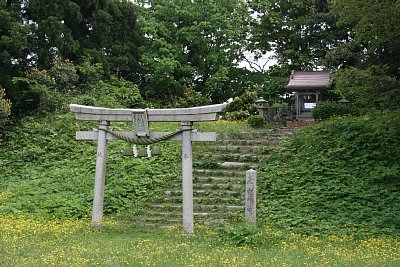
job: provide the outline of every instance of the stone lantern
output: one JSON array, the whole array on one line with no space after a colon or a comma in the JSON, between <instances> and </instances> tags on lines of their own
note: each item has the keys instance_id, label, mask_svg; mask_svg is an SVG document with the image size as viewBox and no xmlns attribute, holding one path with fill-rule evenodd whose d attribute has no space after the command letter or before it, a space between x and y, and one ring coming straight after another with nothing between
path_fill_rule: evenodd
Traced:
<instances>
[{"instance_id":1,"label":"stone lantern","mask_svg":"<svg viewBox=\"0 0 400 267\"><path fill-rule=\"evenodd\" d=\"M267 105L267 101L262 97L259 98L259 99L254 102L256 103L259 113L259 115L263 117L264 118L265 118L267 114L266 115Z\"/></svg>"}]
</instances>

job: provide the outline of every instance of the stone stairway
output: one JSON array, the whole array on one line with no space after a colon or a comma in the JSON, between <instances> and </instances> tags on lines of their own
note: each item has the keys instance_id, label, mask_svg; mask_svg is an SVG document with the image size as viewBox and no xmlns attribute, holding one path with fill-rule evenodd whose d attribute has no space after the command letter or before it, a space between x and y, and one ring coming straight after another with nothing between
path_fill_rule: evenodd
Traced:
<instances>
[{"instance_id":1,"label":"stone stairway","mask_svg":"<svg viewBox=\"0 0 400 267\"><path fill-rule=\"evenodd\" d=\"M282 140L293 134L293 130L286 128L279 128L262 132L228 133L219 135L218 141L209 143L195 144L193 151L194 165L193 182L194 206L194 215L195 223L201 223L206 224L216 220L227 220L233 216L239 217L244 215L245 172L249 169L257 169L258 165L269 157L273 147ZM150 204L138 214L135 217L135 221L148 226L166 226L181 223L182 217L182 203L181 176L172 182L169 189L164 191L155 204Z\"/></svg>"}]
</instances>

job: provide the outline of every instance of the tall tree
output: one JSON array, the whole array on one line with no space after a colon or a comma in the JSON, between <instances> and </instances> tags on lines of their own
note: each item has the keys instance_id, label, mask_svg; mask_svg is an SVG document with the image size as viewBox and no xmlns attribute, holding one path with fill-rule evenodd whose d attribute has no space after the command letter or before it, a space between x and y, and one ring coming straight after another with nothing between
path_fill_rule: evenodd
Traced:
<instances>
[{"instance_id":1,"label":"tall tree","mask_svg":"<svg viewBox=\"0 0 400 267\"><path fill-rule=\"evenodd\" d=\"M90 40L92 48L86 50L89 55L96 58L100 57L97 61L101 62L105 68L106 72L110 72L114 75L133 81L137 81L139 70L139 48L141 41L140 31L137 23L138 17L138 7L128 1L114 1L106 1L93 13L92 20L92 34Z\"/></svg>"},{"instance_id":2,"label":"tall tree","mask_svg":"<svg viewBox=\"0 0 400 267\"><path fill-rule=\"evenodd\" d=\"M255 48L260 48L264 51L275 51L279 65L288 65L290 69L312 69L321 66L321 61L329 50L334 47L338 40L347 38L346 30L336 26L336 17L331 14L327 0L295 0L291 1L283 0L255 0L249 2L255 18L252 34L252 38Z\"/></svg>"},{"instance_id":3,"label":"tall tree","mask_svg":"<svg viewBox=\"0 0 400 267\"><path fill-rule=\"evenodd\" d=\"M354 38L350 39L347 45L352 44L362 48L359 50L357 55L360 59L360 63L365 66L374 65L388 65L390 74L395 74L399 79L400 75L400 2L393 0L378 1L374 0L367 0L363 1L353 0L332 0L332 7L333 11L339 18L338 25L351 25L354 33Z\"/></svg>"},{"instance_id":4,"label":"tall tree","mask_svg":"<svg viewBox=\"0 0 400 267\"><path fill-rule=\"evenodd\" d=\"M221 1L214 0L202 1L172 0L173 1L153 0L148 2L150 6L144 9L145 14L141 21L142 29L146 38L142 51L143 70L145 74L143 92L150 97L160 97L167 101L170 96L182 95L184 87L192 87L216 103L227 99L233 94L231 85L234 68L243 56L242 49L248 29L246 23L248 19L248 7L244 1L231 0Z\"/></svg>"},{"instance_id":5,"label":"tall tree","mask_svg":"<svg viewBox=\"0 0 400 267\"><path fill-rule=\"evenodd\" d=\"M73 60L75 62L82 62L85 57L90 57L93 61L103 63L107 72L133 80L138 72L138 50L137 46L140 42L137 24L137 6L129 1L107 0L86 0L82 1L72 0L55 0L51 1L41 0L30 0L26 10L26 19L33 22L35 26L36 44L34 51L37 56L37 66L44 68L48 68L56 57Z\"/></svg>"},{"instance_id":6,"label":"tall tree","mask_svg":"<svg viewBox=\"0 0 400 267\"><path fill-rule=\"evenodd\" d=\"M22 74L28 68L28 59L29 51L28 40L29 26L22 24L20 17L20 5L18 1L0 1L0 86L9 87L9 84L13 76Z\"/></svg>"}]
</instances>

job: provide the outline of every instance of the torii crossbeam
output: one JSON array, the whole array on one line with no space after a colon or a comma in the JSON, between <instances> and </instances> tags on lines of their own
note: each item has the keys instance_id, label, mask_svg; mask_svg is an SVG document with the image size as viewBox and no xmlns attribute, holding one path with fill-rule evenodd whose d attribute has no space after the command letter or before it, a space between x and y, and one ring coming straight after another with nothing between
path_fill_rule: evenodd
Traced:
<instances>
[{"instance_id":1,"label":"torii crossbeam","mask_svg":"<svg viewBox=\"0 0 400 267\"><path fill-rule=\"evenodd\" d=\"M92 224L95 229L101 229L103 210L104 193L106 166L107 150L107 140L118 140L120 136L136 139L155 139L170 135L172 133L162 132L150 132L148 129L148 122L181 122L181 130L166 140L182 141L182 178L183 216L182 221L184 233L190 234L194 233L193 204L193 176L192 141L216 141L218 135L213 132L201 132L193 131L193 122L210 121L218 120L220 114L225 108L227 104L222 104L203 106L191 108L171 109L113 109L71 104L70 109L75 115L78 120L98 121L99 125L98 129L91 131L80 131L76 132L76 140L97 140L97 153L95 179L92 218ZM131 132L111 132L109 127L111 122L122 122L120 121L133 122L135 129Z\"/></svg>"}]
</instances>

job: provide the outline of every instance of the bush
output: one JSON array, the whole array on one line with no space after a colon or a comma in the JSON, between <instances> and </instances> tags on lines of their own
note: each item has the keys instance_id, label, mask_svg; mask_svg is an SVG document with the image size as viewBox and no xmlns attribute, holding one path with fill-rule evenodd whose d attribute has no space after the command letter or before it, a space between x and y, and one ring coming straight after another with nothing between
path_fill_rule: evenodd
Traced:
<instances>
[{"instance_id":1,"label":"bush","mask_svg":"<svg viewBox=\"0 0 400 267\"><path fill-rule=\"evenodd\" d=\"M199 92L195 91L193 88L189 87L184 89L183 93L184 93L182 97L179 97L175 103L174 107L183 108L193 107L207 105L211 104L211 101L204 96Z\"/></svg>"},{"instance_id":2,"label":"bush","mask_svg":"<svg viewBox=\"0 0 400 267\"><path fill-rule=\"evenodd\" d=\"M250 126L254 128L259 128L264 126L265 125L265 121L263 117L259 115L253 115L248 118L247 121Z\"/></svg>"},{"instance_id":3,"label":"bush","mask_svg":"<svg viewBox=\"0 0 400 267\"><path fill-rule=\"evenodd\" d=\"M228 112L224 115L224 119L231 121L240 121L244 120L250 116L250 115L249 111L245 110L241 110L237 111Z\"/></svg>"},{"instance_id":4,"label":"bush","mask_svg":"<svg viewBox=\"0 0 400 267\"><path fill-rule=\"evenodd\" d=\"M0 136L1 134L1 129L3 129L3 126L7 123L8 119L11 114L11 102L9 99L5 99L5 89L0 87Z\"/></svg>"},{"instance_id":5,"label":"bush","mask_svg":"<svg viewBox=\"0 0 400 267\"><path fill-rule=\"evenodd\" d=\"M369 67L366 69L359 69L351 67L337 71L335 74L335 91L340 95L344 96L359 108L367 110L374 109L384 110L385 109L396 109L400 106L398 104L400 100L400 81L389 75L389 71L387 67L374 65Z\"/></svg>"},{"instance_id":6,"label":"bush","mask_svg":"<svg viewBox=\"0 0 400 267\"><path fill-rule=\"evenodd\" d=\"M81 105L91 106L95 106L96 104L96 98L92 96L88 95L84 95L80 96L77 100L77 103Z\"/></svg>"},{"instance_id":7,"label":"bush","mask_svg":"<svg viewBox=\"0 0 400 267\"><path fill-rule=\"evenodd\" d=\"M48 70L48 76L54 83L53 89L59 92L63 92L76 91L78 83L79 77L77 73L77 70L75 65L67 60L63 61L59 59L57 59L53 62L53 66ZM46 71L41 71L45 74L46 74Z\"/></svg>"},{"instance_id":8,"label":"bush","mask_svg":"<svg viewBox=\"0 0 400 267\"><path fill-rule=\"evenodd\" d=\"M257 108L255 102L258 96L258 90L256 87L255 90L251 91L247 91L244 93L239 97L235 97L233 101L227 106L226 111L226 115L225 113L224 119L231 120L243 120L247 118L253 114L257 114Z\"/></svg>"},{"instance_id":9,"label":"bush","mask_svg":"<svg viewBox=\"0 0 400 267\"><path fill-rule=\"evenodd\" d=\"M100 81L97 83L93 93L96 93L96 98L101 106L114 107L117 105L121 105L126 108L139 108L143 107L144 103L137 85L129 81L112 76L109 80L105 81ZM118 103L112 103L116 101Z\"/></svg>"},{"instance_id":10,"label":"bush","mask_svg":"<svg viewBox=\"0 0 400 267\"><path fill-rule=\"evenodd\" d=\"M324 102L319 102L313 110L313 115L315 119L319 121L327 119L333 117L337 116L350 115L357 115L358 113L358 109L353 105L349 103L347 104L338 103L333 101L322 101Z\"/></svg>"}]
</instances>

